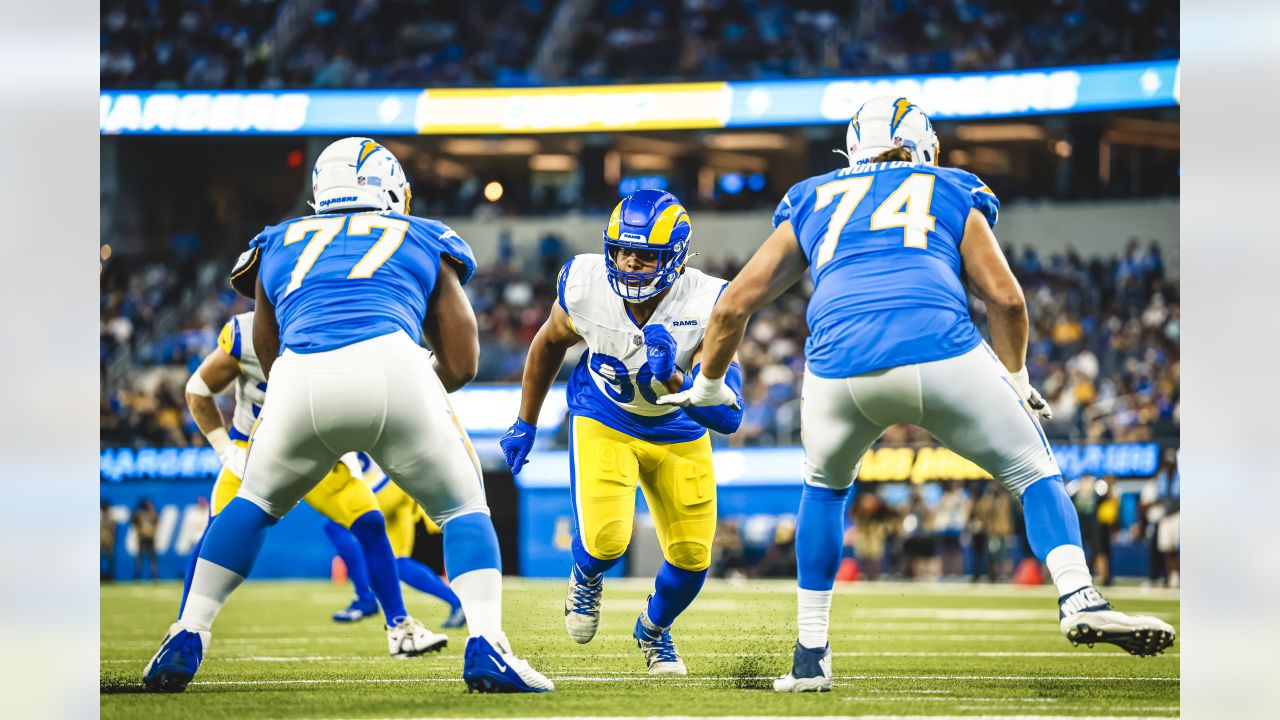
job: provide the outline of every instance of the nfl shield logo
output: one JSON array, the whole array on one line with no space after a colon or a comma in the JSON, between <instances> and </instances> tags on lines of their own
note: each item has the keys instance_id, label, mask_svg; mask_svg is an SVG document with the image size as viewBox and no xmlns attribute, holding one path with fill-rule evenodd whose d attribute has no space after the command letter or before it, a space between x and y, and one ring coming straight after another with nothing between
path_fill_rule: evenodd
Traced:
<instances>
[{"instance_id":1,"label":"nfl shield logo","mask_svg":"<svg viewBox=\"0 0 1280 720\"><path fill-rule=\"evenodd\" d=\"M638 334L633 336L633 344L637 346L637 347L643 345L644 341L643 335Z\"/></svg>"}]
</instances>

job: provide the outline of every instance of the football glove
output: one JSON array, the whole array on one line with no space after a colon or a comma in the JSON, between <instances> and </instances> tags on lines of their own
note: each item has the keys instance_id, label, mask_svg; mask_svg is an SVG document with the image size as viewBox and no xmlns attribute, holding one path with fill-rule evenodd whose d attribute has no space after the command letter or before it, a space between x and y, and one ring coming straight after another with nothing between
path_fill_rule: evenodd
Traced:
<instances>
[{"instance_id":1,"label":"football glove","mask_svg":"<svg viewBox=\"0 0 1280 720\"><path fill-rule=\"evenodd\" d=\"M677 393L664 395L658 398L658 404L681 406L679 407L727 405L736 410L741 407L733 390L725 384L724 378L709 378L703 374L697 374L694 379L692 385L689 389Z\"/></svg>"},{"instance_id":2,"label":"football glove","mask_svg":"<svg viewBox=\"0 0 1280 720\"><path fill-rule=\"evenodd\" d=\"M1053 415L1051 406L1030 383L1028 372L1025 366L1016 372L1008 374L1009 381L1022 399L1039 415L1046 420L1052 419Z\"/></svg>"},{"instance_id":3,"label":"football glove","mask_svg":"<svg viewBox=\"0 0 1280 720\"><path fill-rule=\"evenodd\" d=\"M245 467L247 463L247 449L236 444L232 443L218 450L218 454L223 467L231 471L236 477L243 478Z\"/></svg>"},{"instance_id":4,"label":"football glove","mask_svg":"<svg viewBox=\"0 0 1280 720\"><path fill-rule=\"evenodd\" d=\"M677 343L663 325L646 325L643 329L647 361L655 379L661 382L665 382L674 374L677 349Z\"/></svg>"},{"instance_id":5,"label":"football glove","mask_svg":"<svg viewBox=\"0 0 1280 720\"><path fill-rule=\"evenodd\" d=\"M536 427L518 418L500 440L500 445L506 462L514 476L518 474L527 462L527 457L533 446L536 435Z\"/></svg>"}]
</instances>

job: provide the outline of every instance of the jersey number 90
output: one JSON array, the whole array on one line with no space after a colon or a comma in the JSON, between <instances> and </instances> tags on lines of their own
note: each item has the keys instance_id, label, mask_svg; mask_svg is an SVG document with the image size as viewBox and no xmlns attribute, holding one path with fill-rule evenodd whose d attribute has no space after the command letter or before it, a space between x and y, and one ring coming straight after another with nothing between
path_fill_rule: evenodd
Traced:
<instances>
[{"instance_id":1,"label":"jersey number 90","mask_svg":"<svg viewBox=\"0 0 1280 720\"><path fill-rule=\"evenodd\" d=\"M605 393L618 404L629 404L634 400L636 388L638 388L641 396L651 404L657 405L658 397L652 386L654 375L647 362L639 368L633 384L627 367L620 359L601 353L592 353L589 360L589 366L592 372L606 382Z\"/></svg>"}]
</instances>

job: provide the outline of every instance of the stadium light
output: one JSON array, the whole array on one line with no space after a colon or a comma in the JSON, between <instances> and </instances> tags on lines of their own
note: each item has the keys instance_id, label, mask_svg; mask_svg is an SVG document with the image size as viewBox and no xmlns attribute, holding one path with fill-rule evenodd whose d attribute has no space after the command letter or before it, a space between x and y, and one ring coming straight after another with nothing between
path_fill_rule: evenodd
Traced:
<instances>
[{"instance_id":1,"label":"stadium light","mask_svg":"<svg viewBox=\"0 0 1280 720\"><path fill-rule=\"evenodd\" d=\"M496 202L502 198L504 193L503 185L497 181L490 181L484 188L483 192L485 199L491 202Z\"/></svg>"}]
</instances>

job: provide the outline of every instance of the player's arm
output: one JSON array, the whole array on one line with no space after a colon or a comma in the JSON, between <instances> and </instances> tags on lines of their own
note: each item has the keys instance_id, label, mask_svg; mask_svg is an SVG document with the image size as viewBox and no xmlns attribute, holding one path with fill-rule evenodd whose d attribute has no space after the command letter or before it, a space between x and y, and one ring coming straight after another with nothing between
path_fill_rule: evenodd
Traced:
<instances>
[{"instance_id":1,"label":"player's arm","mask_svg":"<svg viewBox=\"0 0 1280 720\"><path fill-rule=\"evenodd\" d=\"M724 385L733 392L736 403L702 406L690 405L683 408L683 412L698 424L724 435L732 434L740 427L745 407L743 396L743 375L736 352L724 376ZM672 392L690 389L701 372L702 344L700 344L690 361L692 366L685 384Z\"/></svg>"},{"instance_id":2,"label":"player's arm","mask_svg":"<svg viewBox=\"0 0 1280 720\"><path fill-rule=\"evenodd\" d=\"M1009 374L1010 380L1023 398L1046 419L1052 417L1052 411L1036 390L1030 386L1025 365L1028 344L1029 322L1024 294L1005 257L986 217L979 209L973 208L968 215L960 249L965 274L969 286L987 307L992 349Z\"/></svg>"},{"instance_id":3,"label":"player's arm","mask_svg":"<svg viewBox=\"0 0 1280 720\"><path fill-rule=\"evenodd\" d=\"M476 375L478 367L479 345L476 316L463 288L457 269L451 263L442 261L423 325L423 331L434 353L434 368L447 392L453 392L469 383Z\"/></svg>"},{"instance_id":4,"label":"player's arm","mask_svg":"<svg viewBox=\"0 0 1280 720\"><path fill-rule=\"evenodd\" d=\"M279 335L279 328L274 306L262 284L260 275L256 281L255 294L255 308L252 335L254 345L264 377L269 380L271 369L279 353L280 340Z\"/></svg>"},{"instance_id":5,"label":"player's arm","mask_svg":"<svg viewBox=\"0 0 1280 720\"><path fill-rule=\"evenodd\" d=\"M552 305L551 314L533 338L527 357L522 380L521 404L517 419L500 441L505 460L513 473L519 473L526 461L536 436L536 424L546 397L569 348L581 341L581 337L574 331L569 317L558 301Z\"/></svg>"},{"instance_id":6,"label":"player's arm","mask_svg":"<svg viewBox=\"0 0 1280 720\"><path fill-rule=\"evenodd\" d=\"M752 314L773 301L802 277L809 265L790 222L786 220L779 225L727 287L713 309L703 341L701 371L689 390L660 398L659 403L680 405L684 407L740 403L725 384L724 379L745 332L747 322Z\"/></svg>"},{"instance_id":7,"label":"player's arm","mask_svg":"<svg viewBox=\"0 0 1280 720\"><path fill-rule=\"evenodd\" d=\"M220 346L207 355L187 383L185 397L189 410L199 429L226 466L233 466L238 460L239 450L229 437L222 414L213 396L227 387L240 373L239 363Z\"/></svg>"},{"instance_id":8,"label":"player's arm","mask_svg":"<svg viewBox=\"0 0 1280 720\"><path fill-rule=\"evenodd\" d=\"M550 314L533 339L527 357L522 380L522 392L519 419L531 425L536 425L544 401L569 349L582 340L572 327L569 317L557 301L552 306Z\"/></svg>"}]
</instances>

